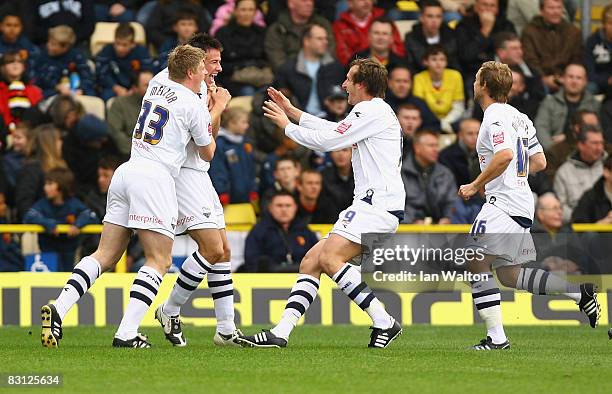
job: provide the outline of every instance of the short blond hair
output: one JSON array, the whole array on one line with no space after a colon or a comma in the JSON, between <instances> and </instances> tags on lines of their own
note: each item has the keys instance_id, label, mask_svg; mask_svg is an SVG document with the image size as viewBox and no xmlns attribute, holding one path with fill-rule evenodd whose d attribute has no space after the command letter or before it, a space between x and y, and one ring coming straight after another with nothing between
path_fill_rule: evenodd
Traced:
<instances>
[{"instance_id":1,"label":"short blond hair","mask_svg":"<svg viewBox=\"0 0 612 394\"><path fill-rule=\"evenodd\" d=\"M198 67L205 58L206 52L203 50L188 44L178 46L171 51L168 57L168 70L170 79L177 81L182 81L187 78L188 70L196 74Z\"/></svg>"},{"instance_id":2,"label":"short blond hair","mask_svg":"<svg viewBox=\"0 0 612 394\"><path fill-rule=\"evenodd\" d=\"M499 62L491 61L483 63L479 71L480 75L479 83L481 87L486 87L490 97L497 102L507 102L509 93L513 83L512 76L512 72L507 65Z\"/></svg>"},{"instance_id":3,"label":"short blond hair","mask_svg":"<svg viewBox=\"0 0 612 394\"><path fill-rule=\"evenodd\" d=\"M52 39L56 41L63 46L73 46L76 41L76 36L73 29L69 26L65 25L59 25L49 29L48 32L48 39Z\"/></svg>"}]
</instances>

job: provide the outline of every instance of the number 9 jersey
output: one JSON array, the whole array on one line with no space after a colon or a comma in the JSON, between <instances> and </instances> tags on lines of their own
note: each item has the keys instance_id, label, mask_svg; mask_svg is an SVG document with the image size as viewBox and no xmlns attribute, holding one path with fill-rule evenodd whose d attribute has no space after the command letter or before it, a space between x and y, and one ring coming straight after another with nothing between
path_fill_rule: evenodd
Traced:
<instances>
[{"instance_id":1,"label":"number 9 jersey","mask_svg":"<svg viewBox=\"0 0 612 394\"><path fill-rule=\"evenodd\" d=\"M529 172L529 157L544 150L536 138L536 131L531 121L527 116L508 104L494 103L487 108L479 131L476 148L478 154L481 171L487 168L496 153L505 149L510 149L513 154L513 159L502 174L485 185L485 193L487 201L499 208L510 216L521 217L532 220L534 216L534 198L527 179Z\"/></svg>"}]
</instances>

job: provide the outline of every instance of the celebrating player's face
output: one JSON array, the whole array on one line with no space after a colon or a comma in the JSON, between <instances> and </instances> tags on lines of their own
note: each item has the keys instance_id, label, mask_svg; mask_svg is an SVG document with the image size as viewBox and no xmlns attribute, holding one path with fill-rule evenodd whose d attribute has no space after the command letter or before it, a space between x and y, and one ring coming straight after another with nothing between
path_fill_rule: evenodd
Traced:
<instances>
[{"instance_id":1,"label":"celebrating player's face","mask_svg":"<svg viewBox=\"0 0 612 394\"><path fill-rule=\"evenodd\" d=\"M207 51L207 55L205 60L205 64L208 75L205 81L208 86L215 85L214 79L215 79L218 73L222 71L221 60L221 51L212 48Z\"/></svg>"},{"instance_id":2,"label":"celebrating player's face","mask_svg":"<svg viewBox=\"0 0 612 394\"><path fill-rule=\"evenodd\" d=\"M342 87L348 94L348 104L353 105L357 104L355 95L356 91L355 85L353 81L353 76L355 75L358 66L352 66L347 75L346 80L343 82Z\"/></svg>"},{"instance_id":3,"label":"celebrating player's face","mask_svg":"<svg viewBox=\"0 0 612 394\"><path fill-rule=\"evenodd\" d=\"M475 80L473 85L474 93L474 101L479 105L482 99L482 88L480 85L480 71L478 71L476 75Z\"/></svg>"}]
</instances>

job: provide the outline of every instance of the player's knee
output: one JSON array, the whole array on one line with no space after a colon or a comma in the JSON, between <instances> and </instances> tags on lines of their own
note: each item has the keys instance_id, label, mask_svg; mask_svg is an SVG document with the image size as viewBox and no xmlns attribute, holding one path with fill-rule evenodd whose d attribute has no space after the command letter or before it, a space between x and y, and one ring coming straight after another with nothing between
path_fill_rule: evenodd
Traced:
<instances>
[{"instance_id":1,"label":"player's knee","mask_svg":"<svg viewBox=\"0 0 612 394\"><path fill-rule=\"evenodd\" d=\"M319 254L318 263L321 270L330 276L334 275L334 268L339 264L334 257L334 255L324 250Z\"/></svg>"},{"instance_id":2,"label":"player's knee","mask_svg":"<svg viewBox=\"0 0 612 394\"><path fill-rule=\"evenodd\" d=\"M223 256L221 261L224 262L229 262L231 259L231 250L229 246L224 244L223 247Z\"/></svg>"},{"instance_id":3,"label":"player's knee","mask_svg":"<svg viewBox=\"0 0 612 394\"><path fill-rule=\"evenodd\" d=\"M209 245L205 248L200 248L200 252L207 261L212 264L222 261L224 254L224 250L222 245Z\"/></svg>"}]
</instances>

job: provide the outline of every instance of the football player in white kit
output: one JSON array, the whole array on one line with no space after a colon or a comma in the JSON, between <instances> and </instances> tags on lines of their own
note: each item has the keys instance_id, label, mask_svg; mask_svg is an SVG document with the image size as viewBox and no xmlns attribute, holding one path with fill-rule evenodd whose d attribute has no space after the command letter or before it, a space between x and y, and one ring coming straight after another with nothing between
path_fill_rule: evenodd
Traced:
<instances>
[{"instance_id":1,"label":"football player in white kit","mask_svg":"<svg viewBox=\"0 0 612 394\"><path fill-rule=\"evenodd\" d=\"M391 317L369 287L362 281L360 271L348 262L362 253L362 233L392 233L396 231L404 209L405 193L400 173L401 161L401 129L393 110L383 100L387 87L387 72L384 66L372 59L358 59L353 62L342 86L347 91L349 104L354 105L353 109L343 121L336 123L317 118L294 107L284 95L272 87L267 91L273 101L266 101L264 105L265 115L284 130L288 137L311 149L324 152L338 150L349 147L353 148L352 163L355 180L354 200L351 206L340 213L339 218L328 237L320 241L309 251L301 262L297 281L292 290L280 322L274 328L238 340L251 346L260 347L285 347L291 332L316 297L319 285L320 274L324 273L333 279L344 293L371 317L373 323L369 347L384 348L402 332L401 325ZM300 124L291 123L289 118L293 119Z\"/></svg>"},{"instance_id":2,"label":"football player in white kit","mask_svg":"<svg viewBox=\"0 0 612 394\"><path fill-rule=\"evenodd\" d=\"M594 284L572 284L543 270L534 268L523 268L521 264L535 260L535 248L530 232L534 214L534 199L527 180L528 174L544 170L546 166L546 158L536 136L536 131L530 119L507 103L508 96L512 83L512 74L507 65L491 61L483 64L476 76L474 84L474 98L484 111L484 117L480 128L476 146L482 172L472 183L461 186L458 193L461 198L468 199L484 187L486 200L470 231L470 247L481 247L485 253L483 261L469 261L468 268L471 272L480 274L481 280L471 282L474 303L487 328L487 337L472 347L477 350L508 349L510 345L503 328L500 303L501 295L491 271L495 269L499 280L505 286L541 295L548 294L562 294L576 301L580 310L586 314L592 327L596 326L600 313Z\"/></svg>"},{"instance_id":3,"label":"football player in white kit","mask_svg":"<svg viewBox=\"0 0 612 394\"><path fill-rule=\"evenodd\" d=\"M178 204L177 235L188 233L199 247L183 263L176 282L168 299L156 309L155 316L160 323L168 340L175 346L186 346L187 342L182 331L180 316L180 309L190 298L205 276L213 299L217 326L213 341L218 346L240 346L235 339L243 334L236 328L234 319L233 284L231 275L230 250L226 235L223 209L208 173L209 160L202 160L193 141L187 145L187 157L176 180L176 189ZM213 138L216 139L222 113L231 97L226 89L216 87L214 79L217 74L222 71L221 62L222 47L219 41L205 34L197 34L188 43L207 52L205 63L208 75L202 86L201 95L202 106L210 108L208 115L209 125ZM167 80L167 70L163 70L155 76L153 80ZM207 105L208 93L210 91L210 103Z\"/></svg>"},{"instance_id":4,"label":"football player in white kit","mask_svg":"<svg viewBox=\"0 0 612 394\"><path fill-rule=\"evenodd\" d=\"M198 93L207 74L204 62L205 51L189 45L178 47L170 53L168 61L169 79L163 82L151 81L143 100L141 112L134 130L130 160L119 167L114 173L108 193L106 213L103 230L98 248L92 255L83 258L75 267L70 278L54 303L42 306L42 345L48 347L58 347L62 334L61 323L66 314L102 273L114 267L126 249L133 230L137 232L145 254L146 264L139 270L131 287L129 303L113 341L113 346L145 348L150 347L148 339L137 331L141 321L156 295L163 277L171 264L171 253L178 209L174 180L186 158L185 149L189 141L195 141L200 155L208 160L212 159L216 145L208 129L208 116L201 103Z\"/></svg>"}]
</instances>

